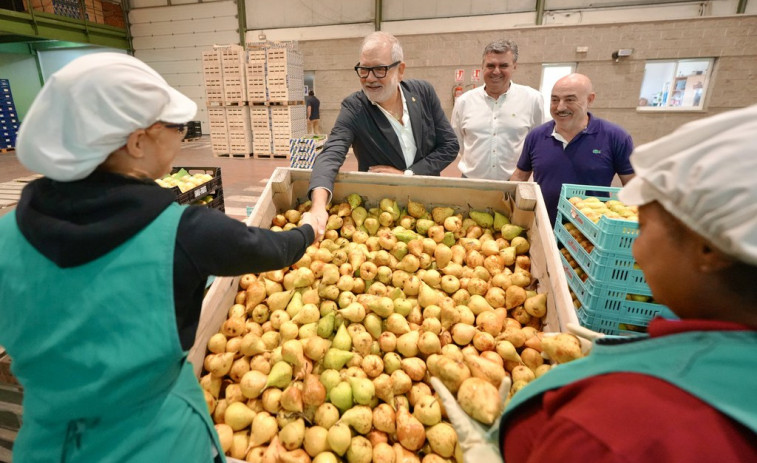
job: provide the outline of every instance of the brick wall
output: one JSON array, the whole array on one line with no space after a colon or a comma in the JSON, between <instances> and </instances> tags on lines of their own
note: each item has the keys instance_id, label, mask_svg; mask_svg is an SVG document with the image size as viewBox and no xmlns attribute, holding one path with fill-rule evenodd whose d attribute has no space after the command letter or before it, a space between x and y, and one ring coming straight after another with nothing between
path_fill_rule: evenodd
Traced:
<instances>
[{"instance_id":1,"label":"brick wall","mask_svg":"<svg viewBox=\"0 0 757 463\"><path fill-rule=\"evenodd\" d=\"M400 36L407 65L405 77L425 79L434 84L448 117L451 112L455 69L466 69L466 85L472 69L480 66L482 49L488 42L500 38L514 39L520 48L519 66L512 80L539 89L542 63L577 61L577 71L586 74L592 79L597 97L592 108L595 114L624 126L632 135L636 144L647 142L666 134L685 122L757 102L757 94L752 90L757 73L757 15L620 24L573 26L544 26L501 31ZM636 110L646 59L672 59L711 57L717 58L703 112L679 112L641 113ZM329 131L337 115L342 98L361 87L352 68L358 60L360 39L300 41L306 70L315 70L315 91L321 101L322 126ZM621 48L634 48L633 54L617 63L611 58L612 52ZM576 53L577 46L589 46L589 53Z\"/></svg>"}]
</instances>

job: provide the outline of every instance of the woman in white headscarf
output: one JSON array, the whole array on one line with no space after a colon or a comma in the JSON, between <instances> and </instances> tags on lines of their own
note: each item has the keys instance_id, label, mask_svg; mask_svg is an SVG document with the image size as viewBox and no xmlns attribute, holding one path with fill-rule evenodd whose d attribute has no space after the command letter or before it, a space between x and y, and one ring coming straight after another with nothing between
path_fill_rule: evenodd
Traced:
<instances>
[{"instance_id":1,"label":"woman in white headscarf","mask_svg":"<svg viewBox=\"0 0 757 463\"><path fill-rule=\"evenodd\" d=\"M52 76L35 100L21 126L17 144L18 158L25 166L45 176L26 186L16 210L0 219L0 341L13 359L12 370L24 389L23 424L14 443L14 462L205 462L225 460L201 390L186 357L194 339L208 275L232 275L278 269L296 262L315 237L308 213L299 228L279 233L247 226L211 208L178 206L172 192L157 185L154 180L168 173L197 105L169 86L161 76L139 60L125 54L99 53L76 59Z\"/></svg>"},{"instance_id":2,"label":"woman in white headscarf","mask_svg":"<svg viewBox=\"0 0 757 463\"><path fill-rule=\"evenodd\" d=\"M596 340L590 356L555 368L515 394L495 427L485 430L468 418L446 389L438 387L451 420L457 429L466 462L499 461L503 455L506 462L719 462L757 461L757 254L757 151L754 140L757 135L757 105L689 123L667 137L637 148L630 158L637 176L619 193L622 202L639 205L639 234L633 245L633 255L642 269L656 301L669 307L681 320L654 319L648 325L648 336Z\"/></svg>"}]
</instances>

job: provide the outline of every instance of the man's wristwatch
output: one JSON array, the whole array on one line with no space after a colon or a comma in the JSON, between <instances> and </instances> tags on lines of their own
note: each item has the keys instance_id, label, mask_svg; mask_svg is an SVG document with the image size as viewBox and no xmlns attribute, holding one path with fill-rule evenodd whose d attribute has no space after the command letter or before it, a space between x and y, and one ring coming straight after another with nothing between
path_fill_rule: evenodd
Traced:
<instances>
[{"instance_id":1,"label":"man's wristwatch","mask_svg":"<svg viewBox=\"0 0 757 463\"><path fill-rule=\"evenodd\" d=\"M407 176L413 176L414 174L412 170L408 169L404 171L404 175Z\"/></svg>"}]
</instances>

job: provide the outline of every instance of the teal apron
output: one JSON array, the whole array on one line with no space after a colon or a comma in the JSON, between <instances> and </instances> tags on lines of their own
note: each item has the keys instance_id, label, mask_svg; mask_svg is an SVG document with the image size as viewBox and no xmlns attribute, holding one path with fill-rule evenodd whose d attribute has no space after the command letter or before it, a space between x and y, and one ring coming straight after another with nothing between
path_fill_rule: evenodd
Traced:
<instances>
[{"instance_id":1,"label":"teal apron","mask_svg":"<svg viewBox=\"0 0 757 463\"><path fill-rule=\"evenodd\" d=\"M42 255L20 235L13 212L0 219L0 341L13 359L13 373L24 387L23 424L14 443L14 462L210 462L221 450L201 389L179 341L176 325L173 292L173 265L176 234L183 207L173 203L153 222L132 238L107 254L84 265L62 269Z\"/></svg>"},{"instance_id":2,"label":"teal apron","mask_svg":"<svg viewBox=\"0 0 757 463\"><path fill-rule=\"evenodd\" d=\"M602 344L601 340L594 345L590 356L557 367L528 385L513 397L501 419L500 433L505 429L507 421L523 403L548 391L591 376L619 372L641 373L655 377L670 383L695 396L734 420L757 433L757 377L754 373L757 368L757 331L696 331L660 337L626 341L619 344Z\"/></svg>"}]
</instances>

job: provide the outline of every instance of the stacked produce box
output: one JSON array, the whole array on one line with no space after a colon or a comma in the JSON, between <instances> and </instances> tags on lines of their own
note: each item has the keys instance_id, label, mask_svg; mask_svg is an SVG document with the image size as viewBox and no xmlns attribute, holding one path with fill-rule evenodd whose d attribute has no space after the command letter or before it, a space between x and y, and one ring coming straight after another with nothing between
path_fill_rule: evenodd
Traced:
<instances>
[{"instance_id":1,"label":"stacked produce box","mask_svg":"<svg viewBox=\"0 0 757 463\"><path fill-rule=\"evenodd\" d=\"M203 52L203 68L209 119L212 151L215 156L222 156L249 157L252 151L252 134L250 128L250 116L247 106L247 86L245 82L246 53L242 46L231 44L226 46L214 46L213 50Z\"/></svg>"},{"instance_id":2,"label":"stacked produce box","mask_svg":"<svg viewBox=\"0 0 757 463\"><path fill-rule=\"evenodd\" d=\"M220 167L174 167L170 174L155 181L162 187L172 189L176 196L176 200L179 204L200 205L219 210L225 212L221 172Z\"/></svg>"},{"instance_id":3,"label":"stacked produce box","mask_svg":"<svg viewBox=\"0 0 757 463\"><path fill-rule=\"evenodd\" d=\"M0 348L0 461L12 462L12 448L22 422L23 408L22 404L23 398L23 390L15 377L10 370L11 360L1 345Z\"/></svg>"},{"instance_id":4,"label":"stacked produce box","mask_svg":"<svg viewBox=\"0 0 757 463\"><path fill-rule=\"evenodd\" d=\"M9 80L5 79L0 79L0 153L11 150L15 148L16 137L19 125L19 122L10 86Z\"/></svg>"},{"instance_id":5,"label":"stacked produce box","mask_svg":"<svg viewBox=\"0 0 757 463\"><path fill-rule=\"evenodd\" d=\"M643 331L651 318L655 316L675 317L668 308L653 301L652 294L641 270L636 263L631 252L632 243L638 234L638 220L635 208L626 206L617 199L618 188L564 184L558 206L558 213L554 231L560 248L562 262L574 299L579 321L588 328L608 334L627 334Z\"/></svg>"},{"instance_id":6,"label":"stacked produce box","mask_svg":"<svg viewBox=\"0 0 757 463\"><path fill-rule=\"evenodd\" d=\"M431 375L441 378L471 415L490 424L500 412L496 387L505 375L513 377L512 394L550 367L541 354L558 359L556 344L565 334L547 338L542 332L556 331L576 319L540 192L536 184L344 173L337 176L326 238L292 267L257 275L215 279L205 299L197 337L190 355L227 454L248 461L273 461L277 455L283 461L462 461L456 433L443 416L440 403L428 381ZM306 205L309 171L277 168L246 224L285 230L295 225ZM570 351L580 357L575 338Z\"/></svg>"}]
</instances>

